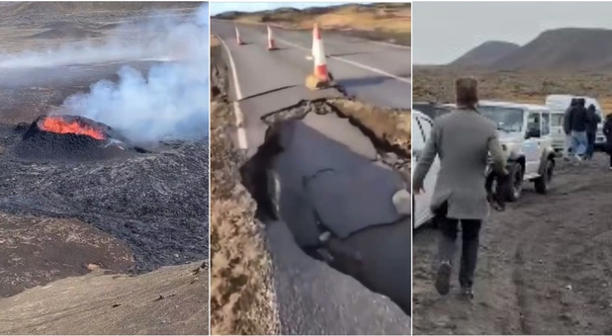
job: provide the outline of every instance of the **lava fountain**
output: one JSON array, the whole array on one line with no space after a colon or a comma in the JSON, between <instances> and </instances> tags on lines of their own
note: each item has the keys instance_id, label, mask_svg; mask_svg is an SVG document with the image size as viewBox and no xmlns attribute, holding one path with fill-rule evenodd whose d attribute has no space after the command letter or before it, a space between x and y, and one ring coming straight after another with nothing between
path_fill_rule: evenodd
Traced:
<instances>
[{"instance_id":1,"label":"lava fountain","mask_svg":"<svg viewBox=\"0 0 612 336\"><path fill-rule=\"evenodd\" d=\"M85 135L93 138L97 140L105 140L106 138L103 132L94 126L87 123L82 119L71 118L73 120L67 120L60 116L47 116L40 120L39 121L38 125L41 130L54 133Z\"/></svg>"}]
</instances>

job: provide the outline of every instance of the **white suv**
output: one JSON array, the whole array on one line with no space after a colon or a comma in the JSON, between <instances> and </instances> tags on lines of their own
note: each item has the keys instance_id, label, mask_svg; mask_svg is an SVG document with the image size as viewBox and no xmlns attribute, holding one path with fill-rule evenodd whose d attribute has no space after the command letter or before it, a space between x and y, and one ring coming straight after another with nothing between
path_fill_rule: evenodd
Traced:
<instances>
[{"instance_id":1,"label":"white suv","mask_svg":"<svg viewBox=\"0 0 612 336\"><path fill-rule=\"evenodd\" d=\"M543 194L547 192L552 178L555 165L551 134L551 112L547 106L504 102L480 101L478 108L481 114L496 123L502 148L507 158L507 169L510 175L510 181L504 193L505 197L508 201L515 201L520 197L524 180L534 182L536 192Z\"/></svg>"}]
</instances>

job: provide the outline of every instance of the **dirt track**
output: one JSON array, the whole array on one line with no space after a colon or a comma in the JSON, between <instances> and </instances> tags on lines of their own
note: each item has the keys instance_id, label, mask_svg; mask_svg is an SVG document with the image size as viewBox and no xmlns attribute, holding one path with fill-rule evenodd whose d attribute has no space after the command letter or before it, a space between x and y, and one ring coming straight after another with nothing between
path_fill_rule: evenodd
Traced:
<instances>
[{"instance_id":1,"label":"dirt track","mask_svg":"<svg viewBox=\"0 0 612 336\"><path fill-rule=\"evenodd\" d=\"M0 321L0 334L56 334L60 335L83 334L114 334L118 335L155 334L208 334L208 278L207 265L196 262L185 265L163 267L152 272L133 277L125 275L110 274L104 269L95 269L87 275L64 278L46 285L29 289L12 297L0 299L0 310L2 314Z\"/></svg>"},{"instance_id":2,"label":"dirt track","mask_svg":"<svg viewBox=\"0 0 612 336\"><path fill-rule=\"evenodd\" d=\"M607 170L607 156L598 152L594 161L575 166L559 161L551 192L544 196L535 193L532 185L528 185L519 201L509 205L504 213L493 213L483 228L479 262L476 275L475 299L471 304L458 297L456 275L452 277L454 291L446 297L438 296L433 286L433 268L436 250L437 231L429 227L417 231L414 237L413 325L415 334L611 334L612 298L612 221L609 216L611 207L612 173Z\"/></svg>"}]
</instances>

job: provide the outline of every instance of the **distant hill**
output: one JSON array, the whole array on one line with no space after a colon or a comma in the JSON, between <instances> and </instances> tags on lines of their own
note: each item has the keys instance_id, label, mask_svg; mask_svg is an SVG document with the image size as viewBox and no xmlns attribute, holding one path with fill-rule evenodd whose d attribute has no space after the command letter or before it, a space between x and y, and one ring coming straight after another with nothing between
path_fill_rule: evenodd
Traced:
<instances>
[{"instance_id":1,"label":"distant hill","mask_svg":"<svg viewBox=\"0 0 612 336\"><path fill-rule=\"evenodd\" d=\"M68 15L76 13L84 13L102 11L137 11L150 10L173 9L181 9L196 8L201 4L197 2L178 2L169 1L167 2L10 2L0 3L0 18L9 18L17 16L25 16L34 17L39 15L44 16Z\"/></svg>"},{"instance_id":2,"label":"distant hill","mask_svg":"<svg viewBox=\"0 0 612 336\"><path fill-rule=\"evenodd\" d=\"M572 71L579 70L612 70L612 30L604 29L578 28L562 28L543 32L532 41L520 47L511 43L494 41L486 42L470 51L448 65L463 67L478 67L488 70L553 70L557 71L568 70Z\"/></svg>"},{"instance_id":3,"label":"distant hill","mask_svg":"<svg viewBox=\"0 0 612 336\"><path fill-rule=\"evenodd\" d=\"M330 6L322 6L313 1L312 6L302 9L298 9L291 7L281 7L271 10L265 10L253 12L232 11L222 12L212 17L222 19L237 19L244 16L267 16L271 20L275 20L277 16L284 16L292 14L315 15L337 12L345 13L350 12L359 12L378 11L380 15L388 15L392 14L397 10L401 10L410 9L410 3L376 3L364 4L348 3Z\"/></svg>"},{"instance_id":4,"label":"distant hill","mask_svg":"<svg viewBox=\"0 0 612 336\"><path fill-rule=\"evenodd\" d=\"M536 69L561 70L565 69L572 70L592 70L612 67L612 30L604 29L564 28L545 31L532 41L495 62L492 67L505 70Z\"/></svg>"},{"instance_id":5,"label":"distant hill","mask_svg":"<svg viewBox=\"0 0 612 336\"><path fill-rule=\"evenodd\" d=\"M512 52L520 48L519 45L512 43L500 41L488 41L472 49L451 63L450 65L464 67L489 67L497 61Z\"/></svg>"},{"instance_id":6,"label":"distant hill","mask_svg":"<svg viewBox=\"0 0 612 336\"><path fill-rule=\"evenodd\" d=\"M324 30L334 30L370 39L405 45L411 45L411 3L380 3L362 4L348 3L326 7L313 1L312 7L301 9L286 7L269 10L253 12L229 11L217 14L213 18L218 19L233 20L240 23L251 24L270 24L287 29L310 30L315 22Z\"/></svg>"}]
</instances>

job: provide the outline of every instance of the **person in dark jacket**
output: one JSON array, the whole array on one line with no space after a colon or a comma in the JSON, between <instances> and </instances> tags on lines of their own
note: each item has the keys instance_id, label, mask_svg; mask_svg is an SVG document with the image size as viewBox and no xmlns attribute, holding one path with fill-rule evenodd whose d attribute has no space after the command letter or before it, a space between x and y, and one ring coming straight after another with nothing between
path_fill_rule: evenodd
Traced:
<instances>
[{"instance_id":1,"label":"person in dark jacket","mask_svg":"<svg viewBox=\"0 0 612 336\"><path fill-rule=\"evenodd\" d=\"M609 168L611 171L612 169L612 113L609 113L606 117L603 127L603 132L606 137L606 149L610 157Z\"/></svg>"},{"instance_id":2,"label":"person in dark jacket","mask_svg":"<svg viewBox=\"0 0 612 336\"><path fill-rule=\"evenodd\" d=\"M457 108L450 113L438 117L435 122L413 175L413 189L416 194L423 192L423 182L436 156L440 158L440 168L431 200L431 208L440 231L439 250L439 263L435 286L438 292L443 295L448 294L450 287L450 279L456 246L456 242L460 223L462 235L462 251L459 275L459 282L464 296L471 299L473 295L472 289L479 245L479 234L482 222L488 217L489 209L487 197L485 173L490 152L493 169L497 176L508 176L505 167L506 159L498 139L497 125L479 113L477 109L477 81L472 78L458 78L456 84Z\"/></svg>"},{"instance_id":3,"label":"person in dark jacket","mask_svg":"<svg viewBox=\"0 0 612 336\"><path fill-rule=\"evenodd\" d=\"M579 98L577 106L573 107L570 112L569 117L569 123L571 132L572 142L572 149L576 151L574 152L576 159L581 160L583 159L586 152L587 147L588 143L587 139L586 130L588 121L587 116L587 112L585 106L585 98Z\"/></svg>"},{"instance_id":4,"label":"person in dark jacket","mask_svg":"<svg viewBox=\"0 0 612 336\"><path fill-rule=\"evenodd\" d=\"M596 107L592 104L590 104L587 110L587 129L586 127L588 145L586 153L585 158L590 160L593 156L595 145L597 127L601 120L600 116L596 112Z\"/></svg>"},{"instance_id":5,"label":"person in dark jacket","mask_svg":"<svg viewBox=\"0 0 612 336\"><path fill-rule=\"evenodd\" d=\"M571 128L570 123L570 114L573 108L578 105L578 98L572 98L569 107L565 110L563 122L563 128L565 135L565 140L564 155L564 159L569 160L570 156L570 152L575 154L575 149L572 148Z\"/></svg>"}]
</instances>

